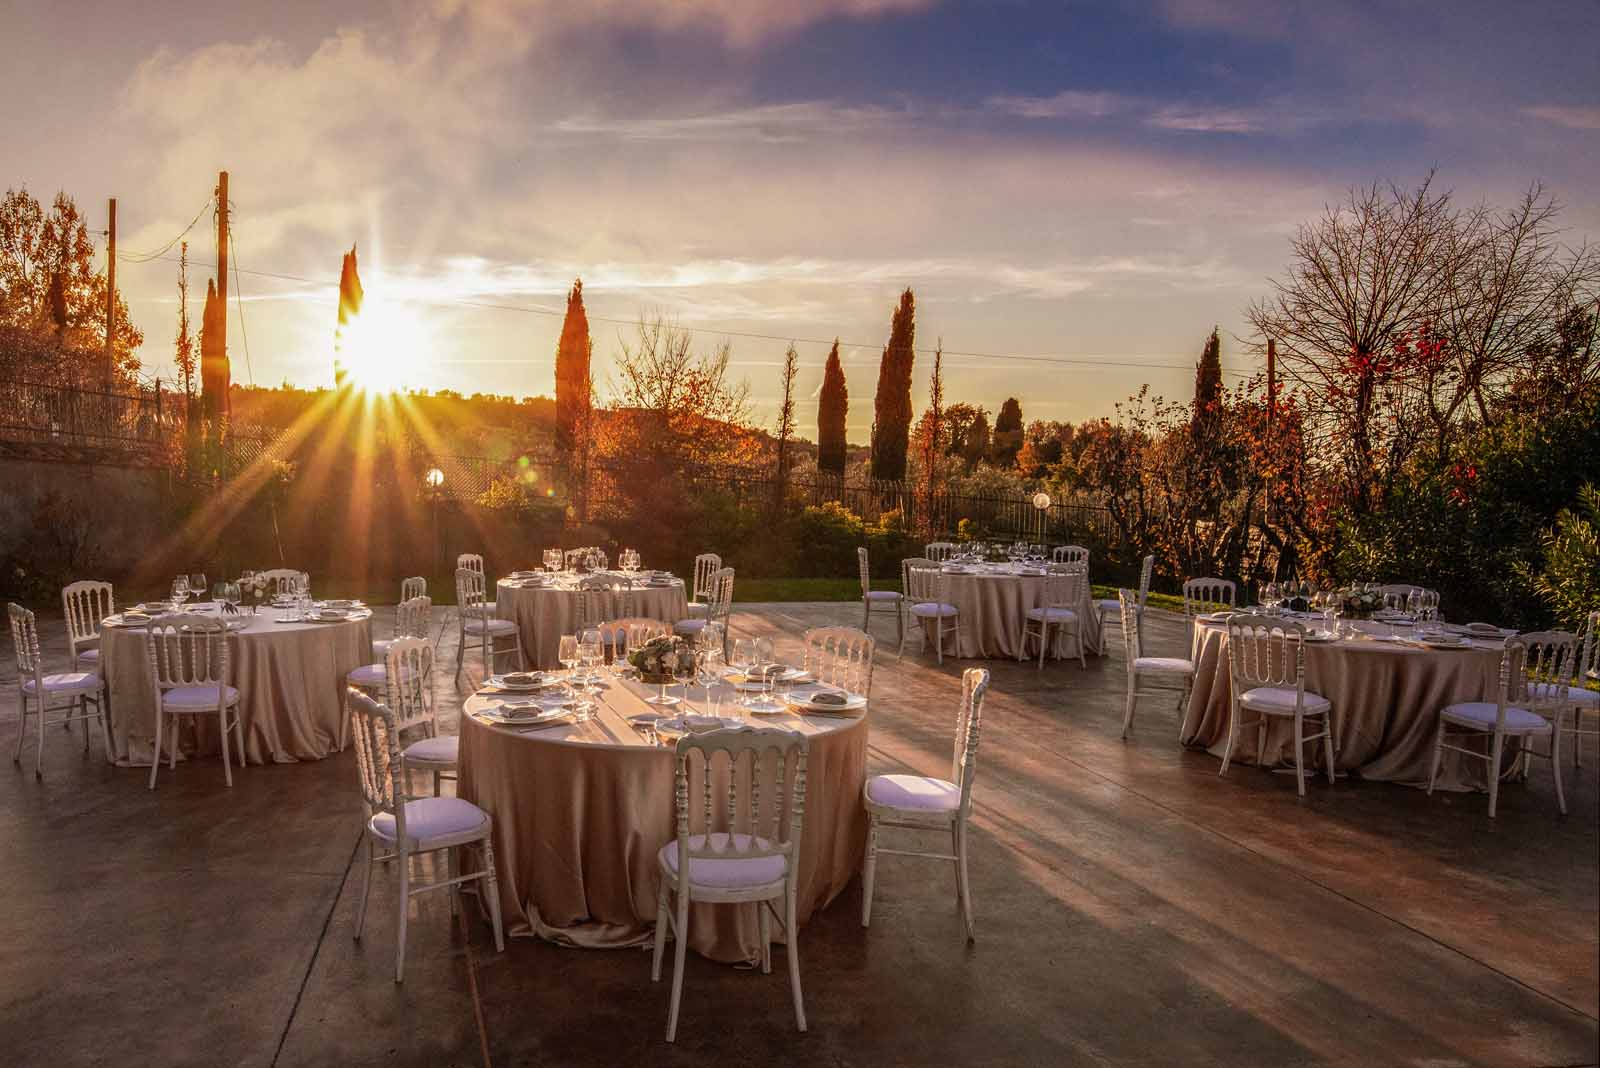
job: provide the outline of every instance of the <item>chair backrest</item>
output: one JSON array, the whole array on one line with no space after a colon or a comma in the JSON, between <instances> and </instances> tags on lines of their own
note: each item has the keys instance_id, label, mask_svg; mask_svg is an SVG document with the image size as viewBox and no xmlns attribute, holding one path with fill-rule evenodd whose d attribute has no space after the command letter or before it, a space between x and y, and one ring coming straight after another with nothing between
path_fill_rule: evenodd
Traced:
<instances>
[{"instance_id":1,"label":"chair backrest","mask_svg":"<svg viewBox=\"0 0 1600 1068\"><path fill-rule=\"evenodd\" d=\"M1417 585L1402 583L1392 583L1379 586L1379 592L1385 595L1399 595L1403 599L1413 592L1424 589Z\"/></svg>"},{"instance_id":2,"label":"chair backrest","mask_svg":"<svg viewBox=\"0 0 1600 1068\"><path fill-rule=\"evenodd\" d=\"M925 558L942 562L948 559L952 555L956 548L953 543L940 541L925 544Z\"/></svg>"},{"instance_id":3,"label":"chair backrest","mask_svg":"<svg viewBox=\"0 0 1600 1068\"><path fill-rule=\"evenodd\" d=\"M1142 650L1139 632L1138 609L1138 598L1134 591L1121 587L1118 591L1119 613L1119 620L1125 645L1127 670L1131 675L1134 671L1134 663L1142 654Z\"/></svg>"},{"instance_id":4,"label":"chair backrest","mask_svg":"<svg viewBox=\"0 0 1600 1068\"><path fill-rule=\"evenodd\" d=\"M1495 701L1497 706L1494 728L1496 731L1503 730L1507 708L1520 703L1528 696L1523 666L1527 662L1528 648L1520 636L1506 640L1500 661L1498 683Z\"/></svg>"},{"instance_id":5,"label":"chair backrest","mask_svg":"<svg viewBox=\"0 0 1600 1068\"><path fill-rule=\"evenodd\" d=\"M1524 685L1515 687L1508 694L1511 701L1525 704L1553 719L1567 706L1566 688L1574 683L1577 661L1580 655L1580 637L1575 633L1563 631L1541 631L1519 634L1518 639L1524 648L1524 670L1521 676Z\"/></svg>"},{"instance_id":6,"label":"chair backrest","mask_svg":"<svg viewBox=\"0 0 1600 1068\"><path fill-rule=\"evenodd\" d=\"M730 615L734 592L735 570L729 567L717 569L710 580L712 589L707 602L707 620L713 622L725 622Z\"/></svg>"},{"instance_id":7,"label":"chair backrest","mask_svg":"<svg viewBox=\"0 0 1600 1068\"><path fill-rule=\"evenodd\" d=\"M415 598L425 596L427 592L427 581L425 577L419 576L403 578L401 585L401 592L400 599L402 603Z\"/></svg>"},{"instance_id":8,"label":"chair backrest","mask_svg":"<svg viewBox=\"0 0 1600 1068\"><path fill-rule=\"evenodd\" d=\"M1140 609L1146 607L1149 593L1155 559L1155 555L1151 554L1144 557L1141 564L1140 582L1137 603Z\"/></svg>"},{"instance_id":9,"label":"chair backrest","mask_svg":"<svg viewBox=\"0 0 1600 1068\"><path fill-rule=\"evenodd\" d=\"M1277 617L1238 613L1229 617L1226 623L1229 645L1229 665L1231 685L1236 696L1257 686L1294 687L1299 695L1304 689L1304 629L1300 624Z\"/></svg>"},{"instance_id":10,"label":"chair backrest","mask_svg":"<svg viewBox=\"0 0 1600 1068\"><path fill-rule=\"evenodd\" d=\"M401 776L399 729L393 714L387 707L373 700L359 689L349 687L347 694L353 744L356 754L363 799L373 813L388 812L394 814L398 841L405 842L404 786Z\"/></svg>"},{"instance_id":11,"label":"chair backrest","mask_svg":"<svg viewBox=\"0 0 1600 1068\"><path fill-rule=\"evenodd\" d=\"M397 729L403 730L416 725L426 725L431 736L437 729L436 708L433 690L434 651L430 643L418 637L398 637L390 644L385 659L388 701Z\"/></svg>"},{"instance_id":12,"label":"chair backrest","mask_svg":"<svg viewBox=\"0 0 1600 1068\"><path fill-rule=\"evenodd\" d=\"M596 546L590 546L566 550L563 555L564 565L567 570L572 570L580 563L592 557L595 561L597 567L603 569L608 566L607 554Z\"/></svg>"},{"instance_id":13,"label":"chair backrest","mask_svg":"<svg viewBox=\"0 0 1600 1068\"><path fill-rule=\"evenodd\" d=\"M1236 586L1233 581L1217 578L1192 578L1183 583L1184 614L1189 617L1226 608L1231 609L1236 606Z\"/></svg>"},{"instance_id":14,"label":"chair backrest","mask_svg":"<svg viewBox=\"0 0 1600 1068\"><path fill-rule=\"evenodd\" d=\"M38 638L35 613L15 603L8 603L8 610L10 629L15 651L18 679L31 677L35 680L36 692L42 697L44 691L42 687L42 657Z\"/></svg>"},{"instance_id":15,"label":"chair backrest","mask_svg":"<svg viewBox=\"0 0 1600 1068\"><path fill-rule=\"evenodd\" d=\"M683 736L676 744L675 806L679 856L678 879L680 889L686 886L689 864L683 858L740 859L780 856L787 858L791 877L803 835L808 737L785 729L742 727ZM699 785L701 798L699 826L707 836L695 847L690 839L697 824L692 815L691 784ZM719 754L726 754L727 778L722 780L715 767ZM721 815L728 836L711 837Z\"/></svg>"},{"instance_id":16,"label":"chair backrest","mask_svg":"<svg viewBox=\"0 0 1600 1068\"><path fill-rule=\"evenodd\" d=\"M277 568L258 572L257 577L259 581L265 581L269 594L277 596L293 592L294 580L303 578L309 589L309 574L291 568Z\"/></svg>"},{"instance_id":17,"label":"chair backrest","mask_svg":"<svg viewBox=\"0 0 1600 1068\"><path fill-rule=\"evenodd\" d=\"M621 616L630 616L633 612L633 594L631 578L606 575L585 575L577 580L574 602L574 626L578 629L600 626L613 612ZM617 609L610 607L614 596L620 602Z\"/></svg>"},{"instance_id":18,"label":"chair backrest","mask_svg":"<svg viewBox=\"0 0 1600 1068\"><path fill-rule=\"evenodd\" d=\"M1577 667L1576 676L1580 685L1587 679L1600 679L1600 632L1600 610L1590 612L1584 630L1584 638L1581 655L1581 661Z\"/></svg>"},{"instance_id":19,"label":"chair backrest","mask_svg":"<svg viewBox=\"0 0 1600 1068\"><path fill-rule=\"evenodd\" d=\"M672 626L660 620L641 617L624 617L600 624L599 628L603 645L614 650L621 648L631 650L639 647L654 638L673 634ZM622 642L616 641L620 635Z\"/></svg>"},{"instance_id":20,"label":"chair backrest","mask_svg":"<svg viewBox=\"0 0 1600 1068\"><path fill-rule=\"evenodd\" d=\"M409 637L425 639L428 637L431 618L431 599L423 594L401 602L397 607L394 633L396 637Z\"/></svg>"},{"instance_id":21,"label":"chair backrest","mask_svg":"<svg viewBox=\"0 0 1600 1068\"><path fill-rule=\"evenodd\" d=\"M486 602L486 580L483 572L463 567L457 567L455 575L458 610L465 610L482 607Z\"/></svg>"},{"instance_id":22,"label":"chair backrest","mask_svg":"<svg viewBox=\"0 0 1600 1068\"><path fill-rule=\"evenodd\" d=\"M457 556L457 569L465 568L476 572L481 575L486 574L485 562L482 554L462 553Z\"/></svg>"},{"instance_id":23,"label":"chair backrest","mask_svg":"<svg viewBox=\"0 0 1600 1068\"><path fill-rule=\"evenodd\" d=\"M1042 580L1038 590L1036 607L1077 609L1082 600L1088 577L1086 570L1079 570L1077 564L1067 563L1061 566L1074 570L1058 571L1052 570Z\"/></svg>"},{"instance_id":24,"label":"chair backrest","mask_svg":"<svg viewBox=\"0 0 1600 1068\"><path fill-rule=\"evenodd\" d=\"M195 614L180 613L160 616L150 622L146 629L145 643L158 705L161 691L182 686L215 686L220 690L229 684L230 652L226 626L220 618Z\"/></svg>"},{"instance_id":25,"label":"chair backrest","mask_svg":"<svg viewBox=\"0 0 1600 1068\"><path fill-rule=\"evenodd\" d=\"M1052 552L1052 560L1057 563L1080 564L1087 568L1091 552L1085 547L1077 545L1062 545L1054 548Z\"/></svg>"},{"instance_id":26,"label":"chair backrest","mask_svg":"<svg viewBox=\"0 0 1600 1068\"><path fill-rule=\"evenodd\" d=\"M868 549L864 546L858 546L857 552L860 583L863 596L871 591L869 556Z\"/></svg>"},{"instance_id":27,"label":"chair backrest","mask_svg":"<svg viewBox=\"0 0 1600 1068\"><path fill-rule=\"evenodd\" d=\"M713 592L711 582L712 577L722 566L720 555L713 553L703 553L696 556L694 561L691 600L704 604Z\"/></svg>"},{"instance_id":28,"label":"chair backrest","mask_svg":"<svg viewBox=\"0 0 1600 1068\"><path fill-rule=\"evenodd\" d=\"M982 668L969 668L962 673L962 696L957 718L952 765L951 780L961 788L960 810L964 814L970 811L980 733L983 706L990 683L990 671Z\"/></svg>"},{"instance_id":29,"label":"chair backrest","mask_svg":"<svg viewBox=\"0 0 1600 1068\"><path fill-rule=\"evenodd\" d=\"M804 669L812 674L819 682L844 689L848 692L870 697L874 664L875 640L865 632L851 627L834 626L808 629L804 635Z\"/></svg>"},{"instance_id":30,"label":"chair backrest","mask_svg":"<svg viewBox=\"0 0 1600 1068\"><path fill-rule=\"evenodd\" d=\"M903 596L909 601L915 603L946 602L945 591L947 584L940 562L925 558L904 558L901 563Z\"/></svg>"},{"instance_id":31,"label":"chair backrest","mask_svg":"<svg viewBox=\"0 0 1600 1068\"><path fill-rule=\"evenodd\" d=\"M101 621L115 611L113 588L109 582L89 580L72 582L62 589L62 600L70 653L75 659L80 643L98 638Z\"/></svg>"}]
</instances>

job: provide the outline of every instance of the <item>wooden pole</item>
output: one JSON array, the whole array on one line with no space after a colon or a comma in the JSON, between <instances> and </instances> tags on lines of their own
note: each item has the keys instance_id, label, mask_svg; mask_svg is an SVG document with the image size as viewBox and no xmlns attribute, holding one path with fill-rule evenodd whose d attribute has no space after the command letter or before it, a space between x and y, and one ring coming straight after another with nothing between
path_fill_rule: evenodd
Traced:
<instances>
[{"instance_id":1,"label":"wooden pole","mask_svg":"<svg viewBox=\"0 0 1600 1068\"><path fill-rule=\"evenodd\" d=\"M218 269L217 290L218 294L220 335L219 343L222 357L226 361L229 233L229 202L228 198L229 180L228 172L220 171L216 192L217 212L217 261ZM229 391L225 390L222 397L218 398L218 416L223 418L227 415L230 402Z\"/></svg>"},{"instance_id":2,"label":"wooden pole","mask_svg":"<svg viewBox=\"0 0 1600 1068\"><path fill-rule=\"evenodd\" d=\"M105 321L104 389L109 393L113 388L115 370L115 318L116 282L117 198L110 198L108 202L108 261Z\"/></svg>"}]
</instances>

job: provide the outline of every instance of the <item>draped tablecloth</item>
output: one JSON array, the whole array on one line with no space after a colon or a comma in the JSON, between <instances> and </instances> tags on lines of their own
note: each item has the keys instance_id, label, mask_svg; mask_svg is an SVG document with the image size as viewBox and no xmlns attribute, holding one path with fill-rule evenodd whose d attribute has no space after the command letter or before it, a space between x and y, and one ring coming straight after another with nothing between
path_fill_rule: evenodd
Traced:
<instances>
[{"instance_id":1,"label":"draped tablecloth","mask_svg":"<svg viewBox=\"0 0 1600 1068\"><path fill-rule=\"evenodd\" d=\"M1001 565L990 565L995 569L972 573L944 573L941 578L947 601L958 608L960 623L960 642L953 655L959 658L1025 658L1024 637L1027 610L1037 606L1045 581L1043 577L1011 573ZM1102 648L1102 637L1088 581L1084 582L1078 604L1074 606L1086 654L1098 654ZM1057 652L1072 650L1069 641L1057 637L1059 626L1051 626L1051 638ZM930 643L933 639L932 621L923 621ZM1033 646L1033 656L1037 656L1037 646Z\"/></svg>"},{"instance_id":2,"label":"draped tablecloth","mask_svg":"<svg viewBox=\"0 0 1600 1068\"><path fill-rule=\"evenodd\" d=\"M1468 650L1438 650L1377 639L1390 631L1383 624L1355 623L1358 636L1325 643L1308 643L1305 652L1305 687L1332 702L1337 768L1370 779L1426 786L1431 764L1438 711L1451 703L1496 699L1503 643L1474 641ZM1232 709L1226 631L1221 623L1200 623L1195 681L1179 738L1184 745L1203 748L1220 758L1225 748ZM1257 751L1257 729L1252 715L1236 740L1233 761L1293 766L1293 717L1270 717L1264 761ZM1437 788L1459 790L1486 788L1487 764L1446 750L1441 765ZM1507 745L1508 764L1517 749L1515 742ZM1307 747L1308 766L1318 756Z\"/></svg>"},{"instance_id":3,"label":"draped tablecloth","mask_svg":"<svg viewBox=\"0 0 1600 1068\"><path fill-rule=\"evenodd\" d=\"M530 667L554 669L559 667L558 651L561 635L573 633L578 621L578 598L582 595L593 598L597 616L588 621L595 624L628 616L653 619L672 624L688 615L685 583L677 579L664 586L637 585L625 595L619 592L591 590L582 592L567 582L542 586L526 585L511 579L501 579L498 584L496 613L499 617L517 622Z\"/></svg>"},{"instance_id":4,"label":"draped tablecloth","mask_svg":"<svg viewBox=\"0 0 1600 1068\"><path fill-rule=\"evenodd\" d=\"M230 657L229 684L238 689L246 755L249 763L286 762L327 757L338 748L346 673L373 660L369 615L338 622L277 623L282 610L266 608L248 619L247 627L228 636ZM153 750L156 709L144 627L102 626L101 664L110 688L113 756L120 765L148 765ZM195 719L200 738L189 739L184 728L184 747L215 753L218 743L214 717L180 717L180 726ZM210 606L189 605L190 611Z\"/></svg>"},{"instance_id":5,"label":"draped tablecloth","mask_svg":"<svg viewBox=\"0 0 1600 1068\"><path fill-rule=\"evenodd\" d=\"M509 934L591 948L642 945L650 940L657 907L659 849L675 838L674 751L644 742L625 719L648 708L636 683L612 681L602 696L596 716L588 722L519 733L462 715L458 794L490 812L502 909ZM749 717L750 724L797 730L810 736L797 906L800 923L839 894L858 870L864 850L867 824L862 802L868 735L866 719L785 714ZM689 945L705 957L724 962L755 962L761 954L756 905L711 905L697 902L691 907ZM467 701L466 712L481 711L492 702L478 696ZM698 790L691 790L691 808L698 802Z\"/></svg>"}]
</instances>

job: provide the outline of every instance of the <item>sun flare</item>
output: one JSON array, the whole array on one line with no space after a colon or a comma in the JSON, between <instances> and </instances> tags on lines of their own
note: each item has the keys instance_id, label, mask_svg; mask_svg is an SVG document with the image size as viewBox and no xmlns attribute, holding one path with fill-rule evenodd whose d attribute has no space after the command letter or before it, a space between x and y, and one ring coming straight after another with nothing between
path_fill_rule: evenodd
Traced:
<instances>
[{"instance_id":1,"label":"sun flare","mask_svg":"<svg viewBox=\"0 0 1600 1068\"><path fill-rule=\"evenodd\" d=\"M393 392L418 385L418 377L427 365L431 347L431 333L423 317L403 304L381 300L369 295L359 315L342 330L337 361L350 382L358 388L372 392Z\"/></svg>"}]
</instances>

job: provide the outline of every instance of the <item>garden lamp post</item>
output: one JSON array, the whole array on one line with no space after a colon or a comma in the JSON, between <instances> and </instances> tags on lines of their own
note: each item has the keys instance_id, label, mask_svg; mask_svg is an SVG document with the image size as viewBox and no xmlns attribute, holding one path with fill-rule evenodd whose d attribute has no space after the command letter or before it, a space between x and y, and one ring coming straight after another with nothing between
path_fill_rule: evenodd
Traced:
<instances>
[{"instance_id":1,"label":"garden lamp post","mask_svg":"<svg viewBox=\"0 0 1600 1068\"><path fill-rule=\"evenodd\" d=\"M1048 511L1053 503L1049 494L1043 491L1039 491L1034 494L1031 501L1037 512L1038 524L1038 537L1040 542L1044 543L1048 522Z\"/></svg>"},{"instance_id":2,"label":"garden lamp post","mask_svg":"<svg viewBox=\"0 0 1600 1068\"><path fill-rule=\"evenodd\" d=\"M439 519L438 520L439 500L445 478L443 471L437 467L432 467L424 474L424 480L431 503L433 535L434 565L432 571L435 576L439 575L440 558Z\"/></svg>"}]
</instances>

